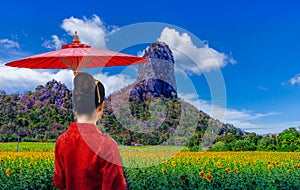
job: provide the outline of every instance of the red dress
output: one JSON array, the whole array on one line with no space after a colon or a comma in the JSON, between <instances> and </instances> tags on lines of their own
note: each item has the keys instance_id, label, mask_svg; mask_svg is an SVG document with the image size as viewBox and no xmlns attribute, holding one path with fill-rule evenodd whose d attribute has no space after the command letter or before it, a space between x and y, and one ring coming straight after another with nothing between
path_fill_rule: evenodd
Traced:
<instances>
[{"instance_id":1,"label":"red dress","mask_svg":"<svg viewBox=\"0 0 300 190\"><path fill-rule=\"evenodd\" d=\"M83 190L97 189L112 190L126 190L126 182L124 177L120 155L116 142L109 137L102 134L96 125L85 123L78 123L72 122L68 130L58 138L55 148L55 163L53 179L54 183L57 188L74 190L78 189Z\"/></svg>"}]
</instances>

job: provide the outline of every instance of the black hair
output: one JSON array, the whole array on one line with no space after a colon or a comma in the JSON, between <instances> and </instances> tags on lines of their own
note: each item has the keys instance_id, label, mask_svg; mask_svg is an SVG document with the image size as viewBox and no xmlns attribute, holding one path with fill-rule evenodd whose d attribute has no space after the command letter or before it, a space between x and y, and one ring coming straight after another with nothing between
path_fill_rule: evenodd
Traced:
<instances>
[{"instance_id":1,"label":"black hair","mask_svg":"<svg viewBox=\"0 0 300 190\"><path fill-rule=\"evenodd\" d=\"M80 72L75 76L74 80L73 101L73 105L74 111L78 114L86 114L90 115L103 103L105 95L105 89L103 85L100 81L94 79L90 74L82 72Z\"/></svg>"}]
</instances>

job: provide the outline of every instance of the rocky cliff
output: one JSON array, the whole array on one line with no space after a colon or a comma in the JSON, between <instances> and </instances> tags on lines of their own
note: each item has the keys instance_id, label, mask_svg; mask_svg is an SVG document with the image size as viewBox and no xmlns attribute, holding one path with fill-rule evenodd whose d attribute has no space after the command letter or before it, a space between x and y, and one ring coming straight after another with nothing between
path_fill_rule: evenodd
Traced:
<instances>
[{"instance_id":1,"label":"rocky cliff","mask_svg":"<svg viewBox=\"0 0 300 190\"><path fill-rule=\"evenodd\" d=\"M138 81L152 79L159 79L169 84L172 88L176 90L176 84L174 72L174 59L172 51L170 49L166 43L160 42L156 42L152 44L145 50L143 57L145 57L151 60L151 62L144 64L139 65L138 72Z\"/></svg>"},{"instance_id":2,"label":"rocky cliff","mask_svg":"<svg viewBox=\"0 0 300 190\"><path fill-rule=\"evenodd\" d=\"M103 118L104 130L116 140L120 143L128 145L134 143L157 145L160 144L186 145L209 147L214 141L218 135L222 135L228 133L243 135L242 131L212 118L192 105L179 98L178 99L174 70L174 59L173 54L167 44L160 42L155 42L146 49L143 56L148 58L152 61L139 66L138 73L138 78L136 82L112 94L105 100L105 108Z\"/></svg>"}]
</instances>

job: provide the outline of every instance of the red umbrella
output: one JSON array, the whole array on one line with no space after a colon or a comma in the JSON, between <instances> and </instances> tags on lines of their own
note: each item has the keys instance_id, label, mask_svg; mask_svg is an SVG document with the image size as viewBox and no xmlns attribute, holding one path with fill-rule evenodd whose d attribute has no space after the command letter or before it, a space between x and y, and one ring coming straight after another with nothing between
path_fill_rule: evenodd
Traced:
<instances>
[{"instance_id":1,"label":"red umbrella","mask_svg":"<svg viewBox=\"0 0 300 190\"><path fill-rule=\"evenodd\" d=\"M77 34L75 31L74 41L70 44L63 45L61 50L58 50L32 56L18 60L7 63L6 66L16 67L20 68L43 69L64 69L71 68L74 72L79 71L85 68L105 67L114 66L124 66L149 62L149 60L145 58L130 55L111 51L107 50L103 50L97 49L85 44L81 43Z\"/></svg>"}]
</instances>

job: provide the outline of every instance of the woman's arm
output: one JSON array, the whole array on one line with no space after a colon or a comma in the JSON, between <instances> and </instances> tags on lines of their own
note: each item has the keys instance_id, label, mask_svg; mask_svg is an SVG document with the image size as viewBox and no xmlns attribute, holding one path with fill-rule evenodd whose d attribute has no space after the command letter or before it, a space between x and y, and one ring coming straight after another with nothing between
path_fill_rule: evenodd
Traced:
<instances>
[{"instance_id":1,"label":"woman's arm","mask_svg":"<svg viewBox=\"0 0 300 190\"><path fill-rule=\"evenodd\" d=\"M66 189L65 174L63 167L63 164L61 160L61 158L58 152L59 146L59 139L58 142L56 144L54 152L55 158L54 164L54 168L53 181L55 186L61 190L63 190L65 187Z\"/></svg>"},{"instance_id":2,"label":"woman's arm","mask_svg":"<svg viewBox=\"0 0 300 190\"><path fill-rule=\"evenodd\" d=\"M111 189L122 190L126 190L126 182L123 171L122 164L119 151L117 145L113 140L110 146L111 147L106 148L106 152L103 154L105 155L101 160L101 172L100 170L102 177L102 189Z\"/></svg>"}]
</instances>

